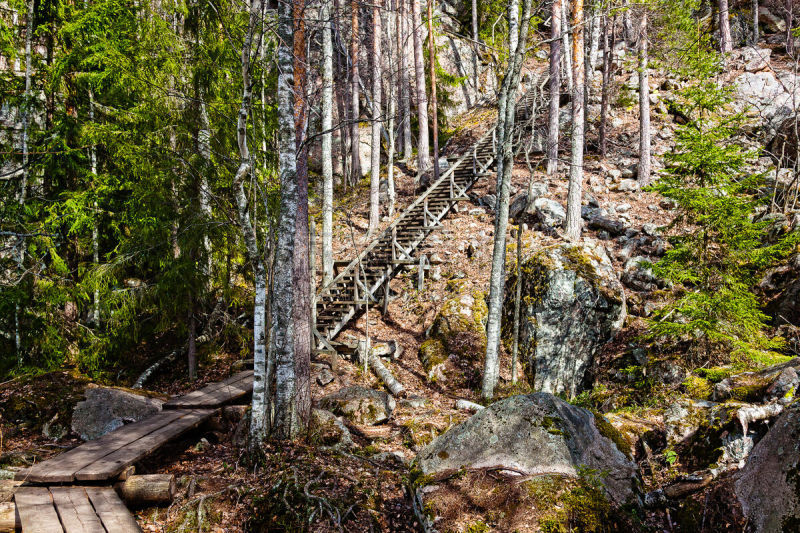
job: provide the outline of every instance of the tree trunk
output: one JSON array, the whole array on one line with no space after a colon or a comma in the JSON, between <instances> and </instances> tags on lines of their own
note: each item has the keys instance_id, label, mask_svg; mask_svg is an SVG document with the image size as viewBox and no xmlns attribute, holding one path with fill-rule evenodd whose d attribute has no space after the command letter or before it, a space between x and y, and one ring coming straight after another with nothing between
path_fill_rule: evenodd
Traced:
<instances>
[{"instance_id":1,"label":"tree trunk","mask_svg":"<svg viewBox=\"0 0 800 533\"><path fill-rule=\"evenodd\" d=\"M94 212L92 226L92 243L93 263L95 268L99 268L99 239L98 220L99 212L96 198L93 203ZM93 300L92 323L95 328L98 328L100 324L100 298L99 283L95 282L93 292ZM90 156L90 170L93 181L97 179L97 159L96 148L93 143L89 148ZM88 90L89 102L88 117L90 123L94 121L94 98L93 89Z\"/></svg>"},{"instance_id":2,"label":"tree trunk","mask_svg":"<svg viewBox=\"0 0 800 533\"><path fill-rule=\"evenodd\" d=\"M296 202L295 243L293 254L293 286L294 293L292 315L294 330L294 394L289 398L290 404L289 415L279 427L280 433L284 438L295 439L309 424L311 412L310 377L310 364L312 335L311 328L311 294L309 264L310 240L308 201L308 145L304 142L308 116L306 68L307 63L304 13L306 0L293 0L294 34L294 113L297 156L296 162L297 198Z\"/></svg>"},{"instance_id":3,"label":"tree trunk","mask_svg":"<svg viewBox=\"0 0 800 533\"><path fill-rule=\"evenodd\" d=\"M418 173L422 174L430 168L428 120L428 103L426 90L423 54L422 24L419 0L410 0L412 7L412 23L416 93L416 97L418 113Z\"/></svg>"},{"instance_id":4,"label":"tree trunk","mask_svg":"<svg viewBox=\"0 0 800 533\"><path fill-rule=\"evenodd\" d=\"M323 25L322 34L323 73L322 80L322 145L321 149L323 184L322 219L322 252L323 286L327 285L333 277L332 233L333 189L332 125L333 117L333 53L330 0L323 0L321 7L320 16Z\"/></svg>"},{"instance_id":5,"label":"tree trunk","mask_svg":"<svg viewBox=\"0 0 800 533\"><path fill-rule=\"evenodd\" d=\"M432 21L433 17L432 0L427 0L428 20L428 29L429 51L430 58L429 65L430 70L431 90L432 123L433 131L433 159L434 181L438 181L439 177L439 156L438 133L438 108L436 82L436 63L435 38Z\"/></svg>"},{"instance_id":6,"label":"tree trunk","mask_svg":"<svg viewBox=\"0 0 800 533\"><path fill-rule=\"evenodd\" d=\"M379 199L380 175L381 136L382 114L381 102L382 94L381 63L382 22L381 17L381 0L374 0L372 7L373 30L372 49L372 109L371 142L370 196L370 204L368 233L372 234L377 230L379 223L380 204Z\"/></svg>"},{"instance_id":7,"label":"tree trunk","mask_svg":"<svg viewBox=\"0 0 800 533\"><path fill-rule=\"evenodd\" d=\"M571 95L573 91L573 74L570 37L572 33L571 32L569 17L570 0L561 0L561 9L562 15L561 19L562 25L562 47L563 51L562 56L563 78L567 79L567 87Z\"/></svg>"},{"instance_id":8,"label":"tree trunk","mask_svg":"<svg viewBox=\"0 0 800 533\"><path fill-rule=\"evenodd\" d=\"M517 221L518 225L517 229L516 270L516 278L513 321L512 356L511 361L511 378L512 384L517 384L518 374L517 369L518 361L520 323L521 300L522 280L522 240L523 226L521 222Z\"/></svg>"},{"instance_id":9,"label":"tree trunk","mask_svg":"<svg viewBox=\"0 0 800 533\"><path fill-rule=\"evenodd\" d=\"M351 64L351 90L351 109L350 113L351 125L351 174L350 179L351 185L355 185L361 178L360 147L359 122L360 116L359 99L359 24L359 3L355 0L351 0L351 44L350 48Z\"/></svg>"},{"instance_id":10,"label":"tree trunk","mask_svg":"<svg viewBox=\"0 0 800 533\"><path fill-rule=\"evenodd\" d=\"M759 39L759 0L752 0L751 8L752 12L752 40L751 42L752 46L757 46Z\"/></svg>"},{"instance_id":11,"label":"tree trunk","mask_svg":"<svg viewBox=\"0 0 800 533\"><path fill-rule=\"evenodd\" d=\"M794 52L794 36L792 32L793 26L793 0L785 0L785 15L786 37L786 50L788 55L792 56ZM726 0L720 0L721 3Z\"/></svg>"},{"instance_id":12,"label":"tree trunk","mask_svg":"<svg viewBox=\"0 0 800 533\"><path fill-rule=\"evenodd\" d=\"M388 117L387 128L389 136L387 160L387 183L388 213L390 217L394 216L396 197L395 193L394 172L395 149L396 145L395 120L397 108L396 103L398 92L395 73L399 66L400 51L398 47L396 55L390 35L399 35L399 18L395 11L393 19L391 14L387 15L387 35L386 44L389 61L388 67L389 71L389 81L387 89L388 108L387 113ZM394 26L391 20L395 21Z\"/></svg>"},{"instance_id":13,"label":"tree trunk","mask_svg":"<svg viewBox=\"0 0 800 533\"><path fill-rule=\"evenodd\" d=\"M250 5L249 22L241 53L241 62L243 82L242 97L237 120L237 142L239 150L240 160L233 182L233 188L237 206L238 217L248 257L253 266L255 295L253 332L254 338L254 384L252 404L251 433L254 443L258 443L265 437L266 421L266 405L268 400L265 395L266 354L265 349L266 333L265 328L266 272L262 256L258 248L256 232L250 218L247 196L244 189L244 180L252 173L251 159L247 141L247 124L251 107L252 90L251 83L250 61L255 32L261 28L261 0L253 0ZM260 36L255 42L261 42Z\"/></svg>"},{"instance_id":14,"label":"tree trunk","mask_svg":"<svg viewBox=\"0 0 800 533\"><path fill-rule=\"evenodd\" d=\"M514 55L510 58L508 70L503 80L498 103L498 113L497 154L498 158L497 203L489 296L487 331L487 344L482 387L482 397L487 400L492 398L499 378L499 358L502 302L504 293L505 273L506 233L508 224L511 180L513 165L513 142L516 94L527 43L532 0L524 0L519 39ZM509 24L513 22L512 12L519 12L518 0L512 0L509 6Z\"/></svg>"},{"instance_id":15,"label":"tree trunk","mask_svg":"<svg viewBox=\"0 0 800 533\"><path fill-rule=\"evenodd\" d=\"M479 82L479 68L478 61L479 39L478 3L478 0L472 0L471 5L472 40L473 39L472 47L473 51L473 83L475 94L476 103L479 98L480 93Z\"/></svg>"},{"instance_id":16,"label":"tree trunk","mask_svg":"<svg viewBox=\"0 0 800 533\"><path fill-rule=\"evenodd\" d=\"M584 90L583 69L584 55L583 32L583 0L573 0L572 11L573 42L572 47L573 77L572 112L571 157L567 205L566 234L567 240L576 241L580 238L582 222L581 215L582 185L583 175L584 131L584 101L583 94Z\"/></svg>"},{"instance_id":17,"label":"tree trunk","mask_svg":"<svg viewBox=\"0 0 800 533\"><path fill-rule=\"evenodd\" d=\"M607 17L604 17L602 42L603 44L603 65L602 78L601 101L601 111L599 129L599 148L601 156L605 157L607 153L607 139L608 111L610 94L611 72L613 61L613 53L615 42L615 37L616 15L611 20L611 40L609 44L608 26L609 22Z\"/></svg>"},{"instance_id":18,"label":"tree trunk","mask_svg":"<svg viewBox=\"0 0 800 533\"><path fill-rule=\"evenodd\" d=\"M400 87L399 87L402 111L402 127L403 161L407 163L410 161L413 155L413 150L411 130L411 87L409 77L409 72L411 68L409 61L408 30L409 24L405 9L406 0L398 0L398 19L400 27L398 35L401 40L398 43L399 70L400 80Z\"/></svg>"},{"instance_id":19,"label":"tree trunk","mask_svg":"<svg viewBox=\"0 0 800 533\"><path fill-rule=\"evenodd\" d=\"M30 112L32 97L31 93L32 89L32 45L34 26L34 1L30 0L27 6L25 42L25 60L24 89L21 118L22 124L22 137L21 141L22 161L22 179L18 196L19 205L24 205L27 195L27 190L29 178L29 157L28 142L30 119Z\"/></svg>"},{"instance_id":20,"label":"tree trunk","mask_svg":"<svg viewBox=\"0 0 800 533\"><path fill-rule=\"evenodd\" d=\"M551 33L549 67L550 78L549 83L550 95L548 125L547 152L547 175L553 175L557 173L558 165L559 123L561 72L561 21L562 17L561 0L553 0L551 16Z\"/></svg>"},{"instance_id":21,"label":"tree trunk","mask_svg":"<svg viewBox=\"0 0 800 533\"><path fill-rule=\"evenodd\" d=\"M651 183L651 147L649 87L648 64L647 12L643 11L641 19L639 40L639 92L640 114L640 148L638 174L638 180L643 188Z\"/></svg>"},{"instance_id":22,"label":"tree trunk","mask_svg":"<svg viewBox=\"0 0 800 533\"><path fill-rule=\"evenodd\" d=\"M723 54L732 51L732 40L730 27L729 14L728 0L718 0L719 19L720 39L720 49Z\"/></svg>"},{"instance_id":23,"label":"tree trunk","mask_svg":"<svg viewBox=\"0 0 800 533\"><path fill-rule=\"evenodd\" d=\"M631 16L631 11L630 0L624 0L623 19L623 33L626 49L630 49L635 40L634 35L633 24Z\"/></svg>"}]
</instances>

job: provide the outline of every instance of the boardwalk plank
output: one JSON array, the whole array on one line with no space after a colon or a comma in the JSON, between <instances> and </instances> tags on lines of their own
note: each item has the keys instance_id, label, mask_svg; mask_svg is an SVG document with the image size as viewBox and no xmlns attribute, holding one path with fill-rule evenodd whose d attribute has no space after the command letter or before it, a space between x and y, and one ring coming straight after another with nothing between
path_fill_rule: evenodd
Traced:
<instances>
[{"instance_id":1,"label":"boardwalk plank","mask_svg":"<svg viewBox=\"0 0 800 533\"><path fill-rule=\"evenodd\" d=\"M133 442L107 455L88 465L75 473L75 479L83 481L90 481L103 480L115 477L125 468L139 460L167 442L196 427L215 413L216 409L197 409L189 411L170 411L182 415L180 418Z\"/></svg>"},{"instance_id":2,"label":"boardwalk plank","mask_svg":"<svg viewBox=\"0 0 800 533\"><path fill-rule=\"evenodd\" d=\"M53 533L64 532L48 489L44 487L20 487L14 495L17 510L22 526L22 530L26 533Z\"/></svg>"},{"instance_id":3,"label":"boardwalk plank","mask_svg":"<svg viewBox=\"0 0 800 533\"><path fill-rule=\"evenodd\" d=\"M97 514L106 530L110 533L140 533L143 532L133 516L115 492L110 487L87 487L85 490Z\"/></svg>"},{"instance_id":4,"label":"boardwalk plank","mask_svg":"<svg viewBox=\"0 0 800 533\"><path fill-rule=\"evenodd\" d=\"M253 384L253 370L247 370L238 373L221 382L213 383L203 388L170 400L163 405L164 409L216 407L241 397L251 392Z\"/></svg>"},{"instance_id":5,"label":"boardwalk plank","mask_svg":"<svg viewBox=\"0 0 800 533\"><path fill-rule=\"evenodd\" d=\"M25 474L20 474L25 480L35 483L59 483L74 481L76 472L106 456L143 437L169 424L183 415L179 412L168 411L160 413L138 422L124 426L101 437L86 443L32 467Z\"/></svg>"},{"instance_id":6,"label":"boardwalk plank","mask_svg":"<svg viewBox=\"0 0 800 533\"><path fill-rule=\"evenodd\" d=\"M66 533L107 533L95 511L83 487L50 487L52 498L64 529Z\"/></svg>"}]
</instances>

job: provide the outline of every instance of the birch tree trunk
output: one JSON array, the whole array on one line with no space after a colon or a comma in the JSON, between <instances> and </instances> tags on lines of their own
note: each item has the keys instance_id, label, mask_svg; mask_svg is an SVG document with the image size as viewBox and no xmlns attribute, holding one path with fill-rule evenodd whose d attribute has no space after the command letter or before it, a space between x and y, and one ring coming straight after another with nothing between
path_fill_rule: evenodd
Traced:
<instances>
[{"instance_id":1,"label":"birch tree trunk","mask_svg":"<svg viewBox=\"0 0 800 533\"><path fill-rule=\"evenodd\" d=\"M524 0L518 43L510 60L508 70L502 84L498 105L498 111L497 156L502 159L498 162L497 203L489 297L487 331L487 345L482 386L482 397L487 400L492 399L499 377L499 363L501 316L505 277L506 232L508 224L511 180L513 165L513 140L517 90L527 42L532 0ZM509 6L509 24L513 21L512 12L519 13L519 0L512 0Z\"/></svg>"},{"instance_id":2,"label":"birch tree trunk","mask_svg":"<svg viewBox=\"0 0 800 533\"><path fill-rule=\"evenodd\" d=\"M275 374L274 425L272 429L277 436L287 438L291 436L295 416L293 402L296 387L294 344L295 329L293 317L294 301L293 268L298 202L296 158L296 138L294 108L294 71L293 44L294 40L293 7L291 2L279 2L277 63L278 67L278 141L281 194L277 241L275 249L275 264L271 297L272 327L270 338L270 359L274 358Z\"/></svg>"},{"instance_id":3,"label":"birch tree trunk","mask_svg":"<svg viewBox=\"0 0 800 533\"><path fill-rule=\"evenodd\" d=\"M572 47L573 79L572 109L571 156L568 195L567 202L566 235L568 240L577 241L580 237L582 227L581 208L583 172L584 138L584 82L583 78L584 72L583 14L583 0L573 0L572 9L572 26L573 30Z\"/></svg>"},{"instance_id":4,"label":"birch tree trunk","mask_svg":"<svg viewBox=\"0 0 800 533\"><path fill-rule=\"evenodd\" d=\"M479 32L478 9L478 0L472 0L471 5L471 14L472 34L473 44L472 42L473 54L473 85L475 93L475 97L476 103L479 98L480 93L479 80L478 49L479 51Z\"/></svg>"},{"instance_id":5,"label":"birch tree trunk","mask_svg":"<svg viewBox=\"0 0 800 533\"><path fill-rule=\"evenodd\" d=\"M427 0L429 53L430 59L429 64L431 84L431 97L433 137L433 161L434 181L438 181L439 177L439 156L438 133L438 109L436 79L436 67L435 36L433 30L433 13L432 4L433 0Z\"/></svg>"},{"instance_id":6,"label":"birch tree trunk","mask_svg":"<svg viewBox=\"0 0 800 533\"><path fill-rule=\"evenodd\" d=\"M428 117L428 103L426 91L422 44L422 24L419 0L410 0L412 7L412 25L416 90L416 96L418 115L418 128L419 132L418 143L418 173L421 174L430 168Z\"/></svg>"},{"instance_id":7,"label":"birch tree trunk","mask_svg":"<svg viewBox=\"0 0 800 533\"><path fill-rule=\"evenodd\" d=\"M360 114L359 101L360 99L359 88L359 6L357 0L351 0L351 41L350 45L351 67L351 109L350 113L351 117L351 178L350 176L351 185L355 185L361 179L360 145L359 124Z\"/></svg>"},{"instance_id":8,"label":"birch tree trunk","mask_svg":"<svg viewBox=\"0 0 800 533\"><path fill-rule=\"evenodd\" d=\"M311 412L310 373L311 339L311 317L310 240L308 201L308 146L305 141L308 118L307 88L307 48L305 30L305 0L293 0L294 36L294 112L296 151L296 177L297 183L296 203L295 240L293 254L293 295L292 318L294 329L294 351L293 364L294 394L287 398L288 408L283 419L278 418L278 435L283 438L294 439L309 425Z\"/></svg>"},{"instance_id":9,"label":"birch tree trunk","mask_svg":"<svg viewBox=\"0 0 800 533\"><path fill-rule=\"evenodd\" d=\"M785 15L786 37L786 53L791 56L794 54L794 36L792 32L793 26L793 0L785 0L785 9L784 7ZM721 3L724 0L720 0Z\"/></svg>"},{"instance_id":10,"label":"birch tree trunk","mask_svg":"<svg viewBox=\"0 0 800 533\"><path fill-rule=\"evenodd\" d=\"M570 4L570 0L561 0L562 18L561 16L562 26L562 45L563 51L562 58L563 76L567 81L567 87L571 96L573 89L573 73L570 37L572 33L571 32L569 17Z\"/></svg>"},{"instance_id":11,"label":"birch tree trunk","mask_svg":"<svg viewBox=\"0 0 800 533\"><path fill-rule=\"evenodd\" d=\"M240 158L239 165L233 180L233 190L237 206L237 215L249 261L253 264L255 293L253 330L254 338L254 383L251 422L251 436L254 444L260 443L264 439L266 428L266 407L268 399L265 393L266 356L265 345L266 340L265 319L266 289L266 269L257 242L256 230L251 221L247 196L244 189L244 181L252 171L252 161L248 146L247 133L247 125L251 108L252 92L250 65L255 32L261 28L262 5L260 0L251 0L248 26L244 38L241 54L242 88L242 97L237 119L237 142ZM261 42L260 36L255 42Z\"/></svg>"},{"instance_id":12,"label":"birch tree trunk","mask_svg":"<svg viewBox=\"0 0 800 533\"><path fill-rule=\"evenodd\" d=\"M210 143L211 135L209 119L204 97L204 93L199 95L199 126L197 143L200 156L205 169L210 168L211 162L211 148ZM206 223L210 222L212 216L211 201L211 193L208 182L207 176L207 172L204 171L199 174L199 205L200 211ZM212 269L213 261L211 240L207 232L204 232L203 241L203 248L205 259L203 266L203 273L207 280L206 285L210 290L212 279Z\"/></svg>"},{"instance_id":13,"label":"birch tree trunk","mask_svg":"<svg viewBox=\"0 0 800 533\"><path fill-rule=\"evenodd\" d=\"M93 263L95 268L99 268L99 249L98 212L98 204L96 198L93 203L94 213L92 225L92 243ZM93 300L92 323L95 328L98 328L100 324L100 296L99 285L96 281L93 291ZM97 178L97 159L96 148L93 143L89 148L90 162L90 172L94 182ZM89 99L88 118L90 123L94 123L94 97L93 90L89 88L88 95ZM93 188L96 188L97 183L93 183Z\"/></svg>"},{"instance_id":14,"label":"birch tree trunk","mask_svg":"<svg viewBox=\"0 0 800 533\"><path fill-rule=\"evenodd\" d=\"M561 69L561 21L562 17L561 0L553 0L551 15L551 33L549 67L550 78L549 83L550 96L548 124L547 153L547 175L557 174L558 164L559 126L560 94L561 81L560 77Z\"/></svg>"},{"instance_id":15,"label":"birch tree trunk","mask_svg":"<svg viewBox=\"0 0 800 533\"><path fill-rule=\"evenodd\" d=\"M403 161L409 162L413 156L413 149L411 129L411 88L409 76L411 65L409 62L409 48L408 44L409 36L409 23L405 8L406 0L398 0L398 19L400 26L398 34L401 40L398 44L399 70L400 80L400 98L402 110L402 128Z\"/></svg>"},{"instance_id":16,"label":"birch tree trunk","mask_svg":"<svg viewBox=\"0 0 800 533\"><path fill-rule=\"evenodd\" d=\"M381 0L374 0L372 7L373 30L372 49L372 93L371 155L370 184L370 208L368 234L372 234L378 229L380 208L379 199L380 175L380 167L382 111L381 105L382 91L381 68L381 43L382 39Z\"/></svg>"},{"instance_id":17,"label":"birch tree trunk","mask_svg":"<svg viewBox=\"0 0 800 533\"><path fill-rule=\"evenodd\" d=\"M322 34L323 73L322 80L322 135L321 148L323 183L322 222L322 252L323 286L327 285L333 277L332 233L333 189L332 125L333 117L333 51L330 0L323 0L320 12L320 16L323 25Z\"/></svg>"},{"instance_id":18,"label":"birch tree trunk","mask_svg":"<svg viewBox=\"0 0 800 533\"><path fill-rule=\"evenodd\" d=\"M719 19L720 39L720 49L723 54L732 51L732 39L730 27L730 22L728 0L718 0Z\"/></svg>"},{"instance_id":19,"label":"birch tree trunk","mask_svg":"<svg viewBox=\"0 0 800 533\"><path fill-rule=\"evenodd\" d=\"M648 65L647 11L643 11L640 23L639 64L639 92L640 114L640 149L638 171L638 180L643 188L651 183L651 147L649 86Z\"/></svg>"},{"instance_id":20,"label":"birch tree trunk","mask_svg":"<svg viewBox=\"0 0 800 533\"><path fill-rule=\"evenodd\" d=\"M625 43L626 49L630 49L634 40L634 35L633 24L631 14L630 0L624 0L623 19L623 35Z\"/></svg>"},{"instance_id":21,"label":"birch tree trunk","mask_svg":"<svg viewBox=\"0 0 800 533\"><path fill-rule=\"evenodd\" d=\"M399 24L399 17L396 10L393 17L387 14L387 38L386 42L388 59L389 81L387 89L388 107L387 112L388 116L387 128L389 136L387 160L387 183L388 213L390 217L394 216L396 197L394 179L394 165L396 141L395 120L397 108L396 104L398 89L395 84L398 77L394 74L399 67L400 50L398 46L396 51L392 44L391 35L400 35Z\"/></svg>"},{"instance_id":22,"label":"birch tree trunk","mask_svg":"<svg viewBox=\"0 0 800 533\"><path fill-rule=\"evenodd\" d=\"M752 0L751 8L752 12L752 36L751 45L756 46L759 40L759 0Z\"/></svg>"},{"instance_id":23,"label":"birch tree trunk","mask_svg":"<svg viewBox=\"0 0 800 533\"><path fill-rule=\"evenodd\" d=\"M22 137L21 141L22 161L22 179L18 196L18 201L20 205L24 205L27 197L27 190L29 178L29 161L28 138L29 134L32 82L32 45L34 26L34 0L30 0L27 7L25 42L25 58L24 91L21 117L22 125Z\"/></svg>"}]
</instances>

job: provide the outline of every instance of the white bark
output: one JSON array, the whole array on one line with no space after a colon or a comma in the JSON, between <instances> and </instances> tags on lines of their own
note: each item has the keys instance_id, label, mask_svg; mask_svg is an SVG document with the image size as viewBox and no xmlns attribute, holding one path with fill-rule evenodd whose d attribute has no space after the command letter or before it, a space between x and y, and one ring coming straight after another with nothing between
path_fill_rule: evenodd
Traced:
<instances>
[{"instance_id":1,"label":"white bark","mask_svg":"<svg viewBox=\"0 0 800 533\"><path fill-rule=\"evenodd\" d=\"M640 25L639 62L639 92L640 114L640 155L638 170L638 180L643 187L651 183L651 143L650 120L650 97L648 67L648 46L647 23L647 14L645 10L642 14Z\"/></svg>"},{"instance_id":2,"label":"white bark","mask_svg":"<svg viewBox=\"0 0 800 533\"><path fill-rule=\"evenodd\" d=\"M250 68L252 48L255 34L261 27L261 0L251 0L248 28L245 35L241 55L242 81L242 96L237 121L237 142L240 160L233 182L233 188L237 206L238 219L249 260L253 264L255 293L254 304L254 387L252 403L251 432L254 442L259 442L265 437L266 423L265 369L266 365L265 333L266 273L264 262L258 248L255 228L251 222L247 197L244 188L244 181L252 173L251 159L247 141L247 127L251 106L252 93ZM255 42L262 41L258 37Z\"/></svg>"},{"instance_id":3,"label":"white bark","mask_svg":"<svg viewBox=\"0 0 800 533\"><path fill-rule=\"evenodd\" d=\"M732 49L732 39L730 27L730 17L729 13L728 0L718 0L719 19L720 39L720 49L722 53L729 53Z\"/></svg>"},{"instance_id":4,"label":"white bark","mask_svg":"<svg viewBox=\"0 0 800 533\"><path fill-rule=\"evenodd\" d=\"M333 196L333 157L332 153L333 93L333 57L332 26L330 0L323 0L320 15L323 24L322 35L323 72L322 81L322 155L323 192L322 213L322 251L323 285L324 287L333 279L332 228Z\"/></svg>"},{"instance_id":5,"label":"white bark","mask_svg":"<svg viewBox=\"0 0 800 533\"><path fill-rule=\"evenodd\" d=\"M398 31L398 49L400 84L399 89L402 112L402 121L401 125L403 150L403 161L408 163L411 159L413 154L413 150L411 130L411 88L409 76L411 65L409 62L410 51L409 46L409 22L405 10L406 0L398 0L398 20L400 27Z\"/></svg>"},{"instance_id":6,"label":"white bark","mask_svg":"<svg viewBox=\"0 0 800 533\"><path fill-rule=\"evenodd\" d=\"M18 196L19 205L24 205L26 199L29 176L29 163L28 142L30 119L30 112L32 97L32 50L34 11L34 0L29 0L26 21L25 54L24 89L21 117L22 127L22 135L21 144L23 171L22 179Z\"/></svg>"},{"instance_id":7,"label":"white bark","mask_svg":"<svg viewBox=\"0 0 800 533\"><path fill-rule=\"evenodd\" d=\"M270 358L274 358L276 388L274 406L274 431L280 437L291 437L297 422L297 415L293 405L296 389L294 327L293 315L294 303L293 272L298 189L297 184L296 151L296 136L294 116L294 96L293 7L291 2L280 2L279 7L278 34L280 44L277 53L279 74L278 81L278 117L279 171L281 186L281 198L271 300L272 318L272 329L270 337Z\"/></svg>"},{"instance_id":8,"label":"white bark","mask_svg":"<svg viewBox=\"0 0 800 533\"><path fill-rule=\"evenodd\" d=\"M518 46L510 61L500 92L497 133L497 203L489 294L487 330L487 344L481 395L485 399L492 399L499 376L499 360L502 302L504 293L505 275L506 233L508 224L511 181L513 166L513 154L514 122L516 108L515 104L521 69L526 49L532 0L524 0ZM509 6L509 23L514 22L510 12L519 11L519 0L512 0Z\"/></svg>"},{"instance_id":9,"label":"white bark","mask_svg":"<svg viewBox=\"0 0 800 533\"><path fill-rule=\"evenodd\" d=\"M387 112L388 116L387 128L389 136L387 160L387 182L388 214L391 218L394 215L396 199L394 177L394 164L396 139L395 126L396 102L398 90L395 86L396 79L395 75L395 71L399 66L399 62L394 59L399 57L399 48L396 55L393 49L392 42L389 37L387 40L387 55L389 59L389 83L387 88L388 108ZM399 31L398 24L392 24L392 19L399 23L399 19L395 12L394 17L390 16L387 20L387 36L399 35Z\"/></svg>"},{"instance_id":10,"label":"white bark","mask_svg":"<svg viewBox=\"0 0 800 533\"><path fill-rule=\"evenodd\" d=\"M562 44L563 52L562 57L563 77L566 78L568 90L572 95L573 87L573 80L572 57L570 51L571 47L570 38L571 33L569 17L568 15L570 8L570 0L562 0L561 9L562 7L562 15L561 19L562 25Z\"/></svg>"},{"instance_id":11,"label":"white bark","mask_svg":"<svg viewBox=\"0 0 800 533\"><path fill-rule=\"evenodd\" d=\"M198 150L206 169L210 168L211 162L211 150L210 141L211 137L210 124L207 109L205 103L205 95L201 93L199 109L200 127L198 133ZM199 178L199 208L205 222L209 225L212 217L211 200L211 193L207 177L207 172L201 171ZM212 267L213 263L212 250L212 244L207 232L204 232L203 241L203 248L206 260L203 266L206 279L206 287L210 290L212 283Z\"/></svg>"},{"instance_id":12,"label":"white bark","mask_svg":"<svg viewBox=\"0 0 800 533\"><path fill-rule=\"evenodd\" d=\"M359 97L360 93L359 82L359 16L359 8L358 4L355 0L351 0L351 40L350 44L351 76L350 81L351 89L350 93L351 99L351 104L350 117L352 121L351 126L351 184L355 185L361 177L360 144L359 124L360 114L360 104Z\"/></svg>"},{"instance_id":13,"label":"white bark","mask_svg":"<svg viewBox=\"0 0 800 533\"><path fill-rule=\"evenodd\" d=\"M382 380L392 395L399 396L405 394L404 386L398 381L394 377L378 357L374 355L370 355L369 366L376 376Z\"/></svg>"},{"instance_id":14,"label":"white bark","mask_svg":"<svg viewBox=\"0 0 800 533\"><path fill-rule=\"evenodd\" d=\"M379 223L379 206L380 169L382 110L381 106L382 90L381 67L381 43L382 39L381 8L380 0L375 0L372 9L373 26L372 53L373 57L372 66L372 109L370 189L370 201L369 224L368 232L372 234L377 230Z\"/></svg>"},{"instance_id":15,"label":"white bark","mask_svg":"<svg viewBox=\"0 0 800 533\"><path fill-rule=\"evenodd\" d=\"M584 139L584 79L583 6L583 0L573 0L571 24L573 28L572 49L573 76L572 111L572 124L570 174L567 203L566 236L568 240L577 241L580 237L582 226L581 211L583 171Z\"/></svg>"},{"instance_id":16,"label":"white bark","mask_svg":"<svg viewBox=\"0 0 800 533\"><path fill-rule=\"evenodd\" d=\"M475 412L482 410L485 406L463 399L458 399L455 404L455 408L459 410L463 410Z\"/></svg>"},{"instance_id":17,"label":"white bark","mask_svg":"<svg viewBox=\"0 0 800 533\"><path fill-rule=\"evenodd\" d=\"M751 45L756 46L759 39L759 0L752 0L752 4L751 8L752 12L752 40Z\"/></svg>"},{"instance_id":18,"label":"white bark","mask_svg":"<svg viewBox=\"0 0 800 533\"><path fill-rule=\"evenodd\" d=\"M561 70L561 33L562 5L561 0L553 0L552 4L551 21L550 62L549 70L550 76L550 95L548 125L547 152L547 175L553 175L557 172L558 166L559 122L559 105L561 80L560 76Z\"/></svg>"},{"instance_id":19,"label":"white bark","mask_svg":"<svg viewBox=\"0 0 800 533\"><path fill-rule=\"evenodd\" d=\"M422 44L423 38L422 34L423 28L420 10L419 0L410 0L412 7L412 25L416 90L419 129L418 146L418 170L420 174L428 170L431 165L429 147L428 100L426 91Z\"/></svg>"},{"instance_id":20,"label":"white bark","mask_svg":"<svg viewBox=\"0 0 800 533\"><path fill-rule=\"evenodd\" d=\"M96 269L99 265L99 240L98 223L97 219L98 215L98 204L96 198L93 203L92 240L93 264ZM93 293L93 301L92 322L95 328L99 327L100 321L100 296L99 285L95 279ZM97 159L95 146L93 144L89 147L90 163L90 172L92 176L92 180L96 182L97 174ZM91 88L88 93L89 101L88 118L90 123L94 123L94 95ZM96 187L96 183L93 183L93 187Z\"/></svg>"}]
</instances>

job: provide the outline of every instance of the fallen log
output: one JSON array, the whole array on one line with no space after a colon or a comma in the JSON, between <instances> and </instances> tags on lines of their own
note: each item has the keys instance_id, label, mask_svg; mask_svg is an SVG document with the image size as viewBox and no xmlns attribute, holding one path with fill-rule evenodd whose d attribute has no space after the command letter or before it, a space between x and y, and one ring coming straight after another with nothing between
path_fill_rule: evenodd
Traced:
<instances>
[{"instance_id":1,"label":"fallen log","mask_svg":"<svg viewBox=\"0 0 800 533\"><path fill-rule=\"evenodd\" d=\"M480 411L480 410L484 409L484 406L464 399L457 400L455 405L456 409L462 410L466 410L474 412Z\"/></svg>"},{"instance_id":2,"label":"fallen log","mask_svg":"<svg viewBox=\"0 0 800 533\"><path fill-rule=\"evenodd\" d=\"M23 481L17 480L4 479L0 481L0 503L5 502L10 502L13 498L14 493L20 485L22 485Z\"/></svg>"},{"instance_id":3,"label":"fallen log","mask_svg":"<svg viewBox=\"0 0 800 533\"><path fill-rule=\"evenodd\" d=\"M21 531L21 524L19 515L16 511L16 507L14 502L2 502L0 505L0 533L12 533Z\"/></svg>"},{"instance_id":4,"label":"fallen log","mask_svg":"<svg viewBox=\"0 0 800 533\"><path fill-rule=\"evenodd\" d=\"M129 505L135 507L141 507L155 505L166 505L172 503L177 491L174 475L170 474L152 474L148 475L133 475L129 477L123 482L118 482L114 488L123 500Z\"/></svg>"},{"instance_id":5,"label":"fallen log","mask_svg":"<svg viewBox=\"0 0 800 533\"><path fill-rule=\"evenodd\" d=\"M379 357L371 356L369 361L371 370L376 374L376 376L382 380L393 396L400 396L405 395L405 390L403 385L398 381L394 377L388 369L384 366Z\"/></svg>"}]
</instances>

